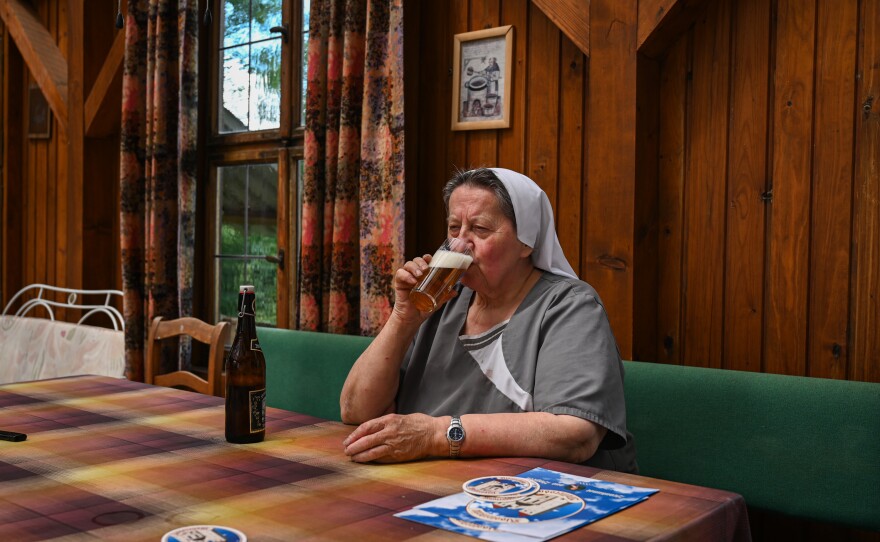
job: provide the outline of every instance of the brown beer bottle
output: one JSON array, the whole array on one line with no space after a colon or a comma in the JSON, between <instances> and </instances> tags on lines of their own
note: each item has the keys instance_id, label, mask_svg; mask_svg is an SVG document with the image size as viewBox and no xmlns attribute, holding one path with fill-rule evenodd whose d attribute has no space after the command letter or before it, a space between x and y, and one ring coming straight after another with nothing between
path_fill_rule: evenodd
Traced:
<instances>
[{"instance_id":1,"label":"brown beer bottle","mask_svg":"<svg viewBox=\"0 0 880 542\"><path fill-rule=\"evenodd\" d=\"M238 304L239 310L237 330L225 367L226 373L225 438L230 443L251 443L263 441L265 435L266 407L266 369L265 360L256 334L255 311L255 297L254 286L244 285L240 287Z\"/></svg>"}]
</instances>

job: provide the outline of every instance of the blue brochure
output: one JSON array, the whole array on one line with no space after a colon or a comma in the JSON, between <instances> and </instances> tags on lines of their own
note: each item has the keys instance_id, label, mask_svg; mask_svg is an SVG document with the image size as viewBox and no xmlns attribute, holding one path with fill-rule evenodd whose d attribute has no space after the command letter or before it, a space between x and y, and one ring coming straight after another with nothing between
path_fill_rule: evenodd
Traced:
<instances>
[{"instance_id":1,"label":"blue brochure","mask_svg":"<svg viewBox=\"0 0 880 542\"><path fill-rule=\"evenodd\" d=\"M470 481L464 485L467 491L431 501L397 514L398 517L485 540L534 542L548 540L643 501L659 490L631 486L536 468L515 477L500 476ZM532 481L539 487L535 491Z\"/></svg>"}]
</instances>

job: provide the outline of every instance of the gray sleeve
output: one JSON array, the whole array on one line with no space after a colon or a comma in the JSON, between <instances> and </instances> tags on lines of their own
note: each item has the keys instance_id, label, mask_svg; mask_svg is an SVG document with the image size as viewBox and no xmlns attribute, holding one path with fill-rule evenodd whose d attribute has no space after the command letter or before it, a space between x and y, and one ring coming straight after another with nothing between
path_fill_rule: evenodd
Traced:
<instances>
[{"instance_id":1,"label":"gray sleeve","mask_svg":"<svg viewBox=\"0 0 880 542\"><path fill-rule=\"evenodd\" d=\"M567 296L557 298L547 309L541 321L538 357L535 371L534 406L537 411L571 415L591 421L606 428L608 432L600 447L605 448L618 448L626 443L626 421L623 379L623 368L616 342L603 306L595 296L582 292L569 291Z\"/></svg>"}]
</instances>

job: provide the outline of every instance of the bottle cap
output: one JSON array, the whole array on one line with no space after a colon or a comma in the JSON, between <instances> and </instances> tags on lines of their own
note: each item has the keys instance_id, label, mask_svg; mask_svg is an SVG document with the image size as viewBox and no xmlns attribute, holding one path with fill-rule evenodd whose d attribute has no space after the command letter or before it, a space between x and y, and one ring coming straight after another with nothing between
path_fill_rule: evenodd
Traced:
<instances>
[{"instance_id":1,"label":"bottle cap","mask_svg":"<svg viewBox=\"0 0 880 542\"><path fill-rule=\"evenodd\" d=\"M254 293L255 289L253 285L241 285L240 288L240 293Z\"/></svg>"}]
</instances>

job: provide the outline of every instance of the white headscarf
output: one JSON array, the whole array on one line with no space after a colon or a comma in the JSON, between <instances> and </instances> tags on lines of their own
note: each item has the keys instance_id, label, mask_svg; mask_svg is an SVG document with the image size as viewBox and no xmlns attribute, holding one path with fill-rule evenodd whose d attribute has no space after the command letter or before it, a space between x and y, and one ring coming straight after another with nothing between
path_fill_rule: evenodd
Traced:
<instances>
[{"instance_id":1,"label":"white headscarf","mask_svg":"<svg viewBox=\"0 0 880 542\"><path fill-rule=\"evenodd\" d=\"M507 189L512 201L516 222L518 239L533 249L531 258L535 267L560 275L576 279L578 278L563 252L556 233L552 207L544 191L531 179L515 171L501 168L489 168Z\"/></svg>"}]
</instances>

